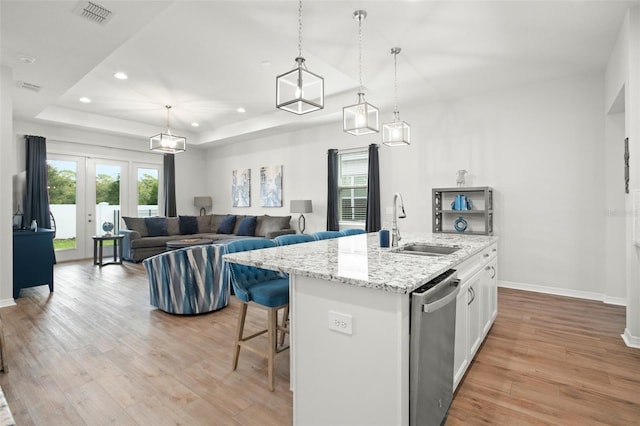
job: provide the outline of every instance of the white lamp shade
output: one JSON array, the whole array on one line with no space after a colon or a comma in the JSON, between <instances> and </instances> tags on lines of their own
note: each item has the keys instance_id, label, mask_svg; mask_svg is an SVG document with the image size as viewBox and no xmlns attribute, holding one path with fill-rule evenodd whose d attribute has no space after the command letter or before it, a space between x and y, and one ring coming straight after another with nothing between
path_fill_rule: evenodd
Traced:
<instances>
[{"instance_id":1,"label":"white lamp shade","mask_svg":"<svg viewBox=\"0 0 640 426\"><path fill-rule=\"evenodd\" d=\"M176 136L166 133L161 133L151 137L150 140L150 149L154 151L173 154L186 151L186 137Z\"/></svg>"},{"instance_id":2,"label":"white lamp shade","mask_svg":"<svg viewBox=\"0 0 640 426\"><path fill-rule=\"evenodd\" d=\"M410 145L410 126L406 122L402 121L395 121L388 123L383 123L382 128L382 143L388 146L395 146Z\"/></svg>"},{"instance_id":3,"label":"white lamp shade","mask_svg":"<svg viewBox=\"0 0 640 426\"><path fill-rule=\"evenodd\" d=\"M311 213L312 211L312 200L291 200L290 205L290 211L293 213Z\"/></svg>"},{"instance_id":4,"label":"white lamp shade","mask_svg":"<svg viewBox=\"0 0 640 426\"><path fill-rule=\"evenodd\" d=\"M366 102L363 93L358 93L359 99L359 103L343 108L343 131L357 136L379 132L379 113L376 107Z\"/></svg>"},{"instance_id":5,"label":"white lamp shade","mask_svg":"<svg viewBox=\"0 0 640 426\"><path fill-rule=\"evenodd\" d=\"M208 196L198 196L194 197L194 206L198 208L207 208L212 206L212 197Z\"/></svg>"},{"instance_id":6,"label":"white lamp shade","mask_svg":"<svg viewBox=\"0 0 640 426\"><path fill-rule=\"evenodd\" d=\"M277 77L276 107L280 109L300 115L324 108L324 81L323 77L317 75L299 66L288 72Z\"/></svg>"}]
</instances>

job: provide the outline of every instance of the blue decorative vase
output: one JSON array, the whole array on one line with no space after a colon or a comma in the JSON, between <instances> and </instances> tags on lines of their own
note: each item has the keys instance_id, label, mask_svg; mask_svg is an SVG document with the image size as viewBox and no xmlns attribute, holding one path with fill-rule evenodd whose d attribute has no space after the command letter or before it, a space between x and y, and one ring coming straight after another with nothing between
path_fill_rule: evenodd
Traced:
<instances>
[{"instance_id":1,"label":"blue decorative vase","mask_svg":"<svg viewBox=\"0 0 640 426\"><path fill-rule=\"evenodd\" d=\"M110 235L111 231L113 231L114 227L114 224L108 221L105 221L102 226L102 228L105 233L105 235Z\"/></svg>"}]
</instances>

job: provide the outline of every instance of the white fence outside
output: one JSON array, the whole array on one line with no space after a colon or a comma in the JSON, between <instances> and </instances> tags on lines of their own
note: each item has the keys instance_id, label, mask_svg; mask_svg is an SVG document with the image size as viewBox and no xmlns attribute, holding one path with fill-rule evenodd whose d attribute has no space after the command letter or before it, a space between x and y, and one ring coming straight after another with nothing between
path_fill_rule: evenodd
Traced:
<instances>
[{"instance_id":1,"label":"white fence outside","mask_svg":"<svg viewBox=\"0 0 640 426\"><path fill-rule=\"evenodd\" d=\"M56 229L56 239L75 239L77 235L76 224L76 205L62 204L51 204L50 209L55 219ZM101 227L106 222L110 222L115 224L115 212L120 212L120 206L116 205L109 205L105 203L101 203L96 206L95 230L94 231L95 235L102 235L106 232ZM142 205L137 208L137 216L141 217L158 216L158 206ZM122 219L119 226L124 227Z\"/></svg>"}]
</instances>

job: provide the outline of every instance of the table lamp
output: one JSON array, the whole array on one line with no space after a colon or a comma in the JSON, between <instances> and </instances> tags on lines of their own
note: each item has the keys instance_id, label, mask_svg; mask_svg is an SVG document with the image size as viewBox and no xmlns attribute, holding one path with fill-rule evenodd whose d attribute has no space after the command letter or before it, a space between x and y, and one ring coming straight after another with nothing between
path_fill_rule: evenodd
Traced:
<instances>
[{"instance_id":1,"label":"table lamp","mask_svg":"<svg viewBox=\"0 0 640 426\"><path fill-rule=\"evenodd\" d=\"M202 216L206 215L206 209L212 206L212 197L208 196L195 196L194 199L194 206L200 209L200 215Z\"/></svg>"},{"instance_id":2,"label":"table lamp","mask_svg":"<svg viewBox=\"0 0 640 426\"><path fill-rule=\"evenodd\" d=\"M306 226L306 220L303 213L312 213L312 200L291 200L290 205L290 209L291 213L301 213L298 222L298 226L301 234L303 234Z\"/></svg>"}]
</instances>

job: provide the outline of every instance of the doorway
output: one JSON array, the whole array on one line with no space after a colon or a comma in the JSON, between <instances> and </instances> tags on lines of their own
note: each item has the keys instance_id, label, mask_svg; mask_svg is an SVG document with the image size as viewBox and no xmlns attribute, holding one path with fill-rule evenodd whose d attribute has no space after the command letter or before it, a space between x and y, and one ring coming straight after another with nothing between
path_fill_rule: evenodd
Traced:
<instances>
[{"instance_id":1,"label":"doorway","mask_svg":"<svg viewBox=\"0 0 640 426\"><path fill-rule=\"evenodd\" d=\"M90 258L93 256L93 236L117 233L120 227L122 215L145 216L158 214L157 192L160 169L158 165L144 164L114 159L94 158L61 154L48 154L48 168L50 209L52 213L52 225L55 224L55 234L54 243L57 261L66 261ZM105 255L111 255L112 246L105 244ZM139 202L144 200L144 206Z\"/></svg>"}]
</instances>

